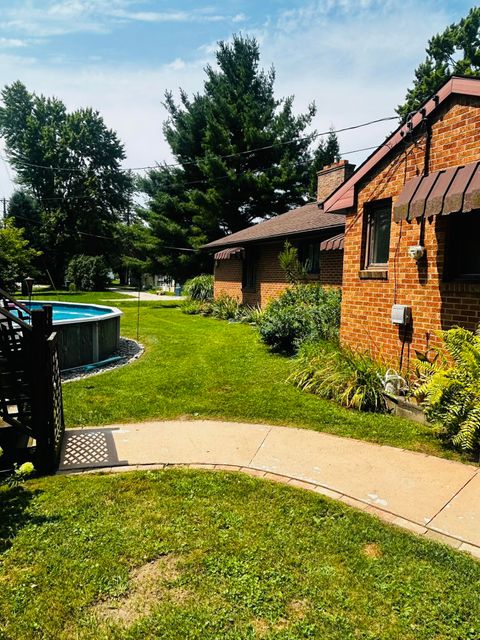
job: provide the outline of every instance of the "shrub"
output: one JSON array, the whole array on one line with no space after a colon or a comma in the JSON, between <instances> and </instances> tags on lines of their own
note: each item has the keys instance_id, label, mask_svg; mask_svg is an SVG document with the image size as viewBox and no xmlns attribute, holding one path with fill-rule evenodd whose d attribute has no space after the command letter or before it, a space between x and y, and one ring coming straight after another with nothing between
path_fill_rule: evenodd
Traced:
<instances>
[{"instance_id":1,"label":"shrub","mask_svg":"<svg viewBox=\"0 0 480 640\"><path fill-rule=\"evenodd\" d=\"M13 466L13 471L4 476L0 476L0 485L5 484L11 488L15 488L21 484L32 475L35 473L35 468L31 462L25 462L21 465L15 464ZM3 450L0 446L0 458L3 454Z\"/></svg>"},{"instance_id":2,"label":"shrub","mask_svg":"<svg viewBox=\"0 0 480 640\"><path fill-rule=\"evenodd\" d=\"M229 320L236 320L239 313L239 310L241 306L237 299L227 295L222 295L210 303L211 313L212 316L218 319Z\"/></svg>"},{"instance_id":3,"label":"shrub","mask_svg":"<svg viewBox=\"0 0 480 640\"><path fill-rule=\"evenodd\" d=\"M188 315L192 315L201 314L205 307L205 303L200 302L195 300L187 299L181 305L181 311Z\"/></svg>"},{"instance_id":4,"label":"shrub","mask_svg":"<svg viewBox=\"0 0 480 640\"><path fill-rule=\"evenodd\" d=\"M193 300L202 301L209 301L213 299L214 283L214 277L211 275L207 275L203 275L197 276L191 279L187 280L183 288L183 293Z\"/></svg>"},{"instance_id":5,"label":"shrub","mask_svg":"<svg viewBox=\"0 0 480 640\"><path fill-rule=\"evenodd\" d=\"M75 285L77 290L88 291L103 290L109 282L109 271L102 256L91 256L80 254L72 258L68 265L66 273L66 279Z\"/></svg>"},{"instance_id":6,"label":"shrub","mask_svg":"<svg viewBox=\"0 0 480 640\"><path fill-rule=\"evenodd\" d=\"M297 285L284 291L279 298L269 303L265 311L260 317L258 325L261 339L274 351L290 355L296 352L304 341L327 340L337 340L340 321L341 292L336 289L325 289L319 285L310 284L308 285Z\"/></svg>"},{"instance_id":7,"label":"shrub","mask_svg":"<svg viewBox=\"0 0 480 640\"><path fill-rule=\"evenodd\" d=\"M417 361L417 371L418 379L414 394L421 402L429 422L442 424L453 445L467 451L474 451L480 449L480 334L458 327L438 333L444 341L436 357L430 360L423 358Z\"/></svg>"},{"instance_id":8,"label":"shrub","mask_svg":"<svg viewBox=\"0 0 480 640\"><path fill-rule=\"evenodd\" d=\"M365 411L380 412L385 412L387 408L382 379L386 370L385 366L373 360L368 354L356 352L349 348L332 343L324 342L303 344L295 365L295 370L288 380L301 389L327 399L331 399L346 407Z\"/></svg>"}]
</instances>

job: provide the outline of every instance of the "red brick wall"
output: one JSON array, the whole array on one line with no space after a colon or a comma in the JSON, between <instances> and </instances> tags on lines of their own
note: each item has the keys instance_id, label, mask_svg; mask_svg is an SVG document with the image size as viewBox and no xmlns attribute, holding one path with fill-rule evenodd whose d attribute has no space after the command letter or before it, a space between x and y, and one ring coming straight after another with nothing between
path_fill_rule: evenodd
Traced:
<instances>
[{"instance_id":1,"label":"red brick wall","mask_svg":"<svg viewBox=\"0 0 480 640\"><path fill-rule=\"evenodd\" d=\"M283 243L274 243L257 247L257 287L253 290L242 290L242 261L233 259L217 261L215 267L215 282L214 293L215 297L226 294L234 297L246 304L265 306L269 300L278 296L288 285L285 279L284 273L280 267L278 257L283 248ZM342 281L343 251L329 251L320 253L320 276L310 276L309 280L328 286L340 286Z\"/></svg>"},{"instance_id":2,"label":"red brick wall","mask_svg":"<svg viewBox=\"0 0 480 640\"><path fill-rule=\"evenodd\" d=\"M214 297L216 298L222 294L226 294L235 298L242 302L242 270L243 262L241 259L231 258L233 259L215 261L214 274Z\"/></svg>"},{"instance_id":3,"label":"red brick wall","mask_svg":"<svg viewBox=\"0 0 480 640\"><path fill-rule=\"evenodd\" d=\"M323 202L344 182L353 174L355 167L346 160L342 160L340 161L323 167L323 169L317 172L317 202Z\"/></svg>"},{"instance_id":4,"label":"red brick wall","mask_svg":"<svg viewBox=\"0 0 480 640\"><path fill-rule=\"evenodd\" d=\"M407 255L408 246L420 244L420 221L396 223L392 221L388 273L383 280L367 280L361 278L364 226L363 211L365 203L391 197L394 203L405 182L423 172L425 141L422 137L416 146L409 142L392 158L378 167L368 181L359 187L356 211L347 216L345 246L341 336L342 340L357 348L381 354L395 366L399 366L402 344L405 338L403 365L407 368L415 349L423 351L437 340L433 332L457 324L474 329L480 320L480 287L477 283L442 283L445 236L447 217L435 217L425 223L425 235L423 243L426 249L426 258L418 264ZM439 112L432 124L432 136L429 168L430 172L475 161L480 158L480 101L476 98L457 98ZM390 322L391 306L395 303L411 305L413 318L412 330L406 335Z\"/></svg>"}]
</instances>

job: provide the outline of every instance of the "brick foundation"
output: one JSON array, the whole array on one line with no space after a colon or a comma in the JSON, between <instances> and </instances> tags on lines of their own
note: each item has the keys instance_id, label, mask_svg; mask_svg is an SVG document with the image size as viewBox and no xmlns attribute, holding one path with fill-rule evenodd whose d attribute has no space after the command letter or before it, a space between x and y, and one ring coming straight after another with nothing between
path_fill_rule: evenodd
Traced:
<instances>
[{"instance_id":1,"label":"brick foundation","mask_svg":"<svg viewBox=\"0 0 480 640\"><path fill-rule=\"evenodd\" d=\"M219 295L229 295L246 304L264 307L270 299L277 297L288 286L284 273L279 264L278 257L283 248L283 243L274 243L258 247L257 262L257 284L254 290L242 289L242 277L243 261L239 259L220 260L216 261L214 274L215 278L214 294L216 299ZM341 286L342 280L343 251L336 250L334 251L322 251L320 255L320 274L309 276L309 281L316 282L326 286Z\"/></svg>"},{"instance_id":2,"label":"brick foundation","mask_svg":"<svg viewBox=\"0 0 480 640\"><path fill-rule=\"evenodd\" d=\"M423 351L437 342L435 331L457 325L475 329L480 320L480 284L442 282L443 275L446 232L448 217L434 217L424 223L424 238L421 243L421 221L396 223L392 221L388 270L383 279L364 279L366 274L362 274L362 248L365 244L364 205L369 202L386 198L396 199L407 181L423 173L425 157L425 137L420 137L415 144L407 140L397 153L376 167L368 180L359 185L356 210L347 216L345 233L341 339L356 348L380 354L398 369L403 346L404 371L417 350ZM440 109L433 120L429 172L474 162L480 158L480 102L478 98L456 96ZM391 306L396 303L412 306L413 324L406 334L390 323ZM422 244L426 247L426 256L417 263L407 255L408 246Z\"/></svg>"}]
</instances>

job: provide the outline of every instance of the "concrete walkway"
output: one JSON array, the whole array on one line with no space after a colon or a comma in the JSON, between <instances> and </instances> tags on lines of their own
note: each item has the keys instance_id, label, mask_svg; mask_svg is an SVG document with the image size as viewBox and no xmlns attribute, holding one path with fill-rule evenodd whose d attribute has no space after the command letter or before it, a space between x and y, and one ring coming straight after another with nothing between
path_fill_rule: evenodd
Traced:
<instances>
[{"instance_id":1,"label":"concrete walkway","mask_svg":"<svg viewBox=\"0 0 480 640\"><path fill-rule=\"evenodd\" d=\"M161 468L171 465L184 465L213 469L241 471L318 492L375 515L387 521L429 538L436 539L480 557L480 468L427 455L301 429L264 425L206 421L168 421L68 430L65 437L60 473L87 472L96 469L123 471L138 468Z\"/></svg>"},{"instance_id":2,"label":"concrete walkway","mask_svg":"<svg viewBox=\"0 0 480 640\"><path fill-rule=\"evenodd\" d=\"M177 301L182 300L185 298L182 296L153 294L148 292L140 291L140 301L151 301L166 300ZM114 293L131 297L131 298L138 299L138 292L130 290L124 290L116 289L114 290L110 290ZM124 301L123 299L119 299L116 301ZM112 302L116 300L109 300Z\"/></svg>"}]
</instances>

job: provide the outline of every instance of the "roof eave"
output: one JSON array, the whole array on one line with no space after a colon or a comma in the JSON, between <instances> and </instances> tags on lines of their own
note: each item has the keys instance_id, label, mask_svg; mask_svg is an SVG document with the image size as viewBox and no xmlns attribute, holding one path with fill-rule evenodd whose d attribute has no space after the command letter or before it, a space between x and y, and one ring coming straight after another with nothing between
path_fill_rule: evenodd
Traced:
<instances>
[{"instance_id":1,"label":"roof eave","mask_svg":"<svg viewBox=\"0 0 480 640\"><path fill-rule=\"evenodd\" d=\"M343 213L355 205L355 185L365 176L382 160L397 147L407 133L416 129L424 119L437 109L443 102L453 94L460 94L480 97L480 79L474 78L453 76L432 96L425 102L413 116L409 122L401 125L362 163L349 179L324 201L323 210L328 213Z\"/></svg>"},{"instance_id":2,"label":"roof eave","mask_svg":"<svg viewBox=\"0 0 480 640\"><path fill-rule=\"evenodd\" d=\"M344 229L345 226L343 222L336 225L332 225L327 227L311 228L301 231L284 232L261 238L256 238L243 240L233 239L229 242L227 241L230 236L226 236L225 242L220 243L213 246L211 244L203 245L200 249L208 251L214 251L226 247L241 246L255 244L264 244L278 240L284 237L302 237L310 235L319 235L328 232L333 232L338 233L338 229Z\"/></svg>"}]
</instances>

